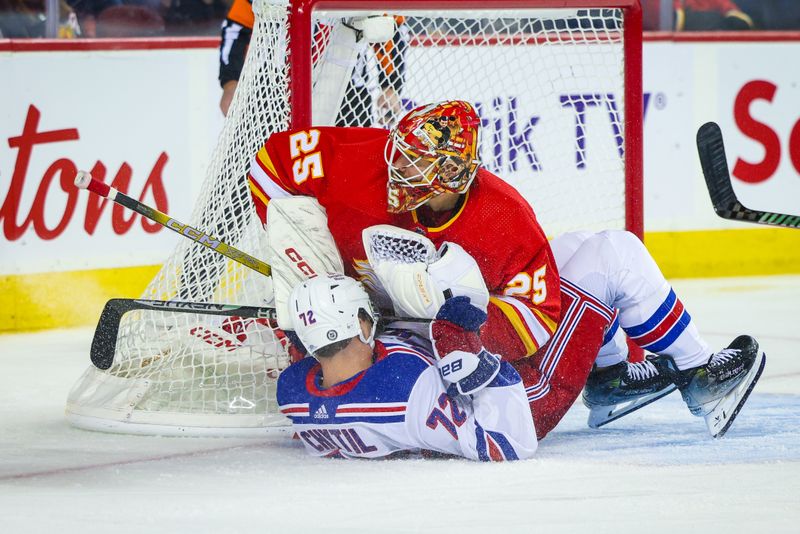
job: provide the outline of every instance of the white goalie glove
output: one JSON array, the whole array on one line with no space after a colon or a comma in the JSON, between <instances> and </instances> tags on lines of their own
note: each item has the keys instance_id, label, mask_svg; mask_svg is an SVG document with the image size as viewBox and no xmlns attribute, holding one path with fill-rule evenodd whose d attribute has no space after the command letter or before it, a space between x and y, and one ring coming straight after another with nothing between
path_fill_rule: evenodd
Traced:
<instances>
[{"instance_id":1,"label":"white goalie glove","mask_svg":"<svg viewBox=\"0 0 800 534\"><path fill-rule=\"evenodd\" d=\"M430 239L417 233L388 225L377 225L363 230L362 237L368 259L378 279L392 299L397 312L410 317L433 319L447 298L454 296L468 296L474 306L486 312L489 300L489 294L477 263L462 247L454 243L444 242L437 252Z\"/></svg>"}]
</instances>

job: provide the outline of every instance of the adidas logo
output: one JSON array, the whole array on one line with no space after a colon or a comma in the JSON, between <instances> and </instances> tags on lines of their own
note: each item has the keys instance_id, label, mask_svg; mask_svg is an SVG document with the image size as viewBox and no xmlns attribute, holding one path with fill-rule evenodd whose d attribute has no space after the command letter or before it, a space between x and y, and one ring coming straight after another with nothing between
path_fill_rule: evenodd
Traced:
<instances>
[{"instance_id":1,"label":"adidas logo","mask_svg":"<svg viewBox=\"0 0 800 534\"><path fill-rule=\"evenodd\" d=\"M323 404L316 410L313 416L314 419L328 419L329 415L326 408L324 404Z\"/></svg>"}]
</instances>

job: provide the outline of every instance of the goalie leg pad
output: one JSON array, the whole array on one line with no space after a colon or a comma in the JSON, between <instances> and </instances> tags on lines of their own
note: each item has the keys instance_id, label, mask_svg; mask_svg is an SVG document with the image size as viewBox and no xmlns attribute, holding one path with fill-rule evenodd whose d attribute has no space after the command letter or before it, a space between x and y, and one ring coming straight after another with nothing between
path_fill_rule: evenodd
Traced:
<instances>
[{"instance_id":1,"label":"goalie leg pad","mask_svg":"<svg viewBox=\"0 0 800 534\"><path fill-rule=\"evenodd\" d=\"M292 328L292 322L288 312L288 299L293 288L302 281L324 273L344 273L343 263L327 225L326 212L314 198L298 196L271 200L268 206L266 227L268 247L267 254L268 263L271 265L278 325L284 330Z\"/></svg>"}]
</instances>

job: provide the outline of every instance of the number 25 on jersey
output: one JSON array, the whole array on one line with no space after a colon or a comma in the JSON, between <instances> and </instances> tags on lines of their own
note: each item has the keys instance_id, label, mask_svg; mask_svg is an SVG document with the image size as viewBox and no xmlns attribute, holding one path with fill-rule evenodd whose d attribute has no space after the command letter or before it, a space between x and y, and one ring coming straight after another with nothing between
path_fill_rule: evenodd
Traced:
<instances>
[{"instance_id":1,"label":"number 25 on jersey","mask_svg":"<svg viewBox=\"0 0 800 534\"><path fill-rule=\"evenodd\" d=\"M535 271L532 276L526 272L518 273L507 285L503 293L508 296L525 297L530 298L534 304L540 304L545 301L547 297L546 274L546 265Z\"/></svg>"},{"instance_id":2,"label":"number 25 on jersey","mask_svg":"<svg viewBox=\"0 0 800 534\"><path fill-rule=\"evenodd\" d=\"M300 131L289 136L290 149L290 153L292 160L292 170L293 178L296 184L301 184L306 181L310 176L313 179L322 178L324 174L322 163L321 152L316 149L320 138L320 134L319 130L313 129L312 130Z\"/></svg>"}]
</instances>

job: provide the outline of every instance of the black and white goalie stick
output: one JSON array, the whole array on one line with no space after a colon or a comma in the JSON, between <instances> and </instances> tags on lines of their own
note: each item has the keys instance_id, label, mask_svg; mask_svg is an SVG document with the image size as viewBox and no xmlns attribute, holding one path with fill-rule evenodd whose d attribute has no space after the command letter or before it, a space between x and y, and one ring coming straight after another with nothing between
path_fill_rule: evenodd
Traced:
<instances>
[{"instance_id":1,"label":"black and white goalie stick","mask_svg":"<svg viewBox=\"0 0 800 534\"><path fill-rule=\"evenodd\" d=\"M728 169L722 133L718 125L713 122L708 122L699 128L696 141L703 173L715 212L722 218L746 222L792 228L800 228L800 215L793 215L776 213L751 209L744 206L737 198L731 183L731 178Z\"/></svg>"}]
</instances>

